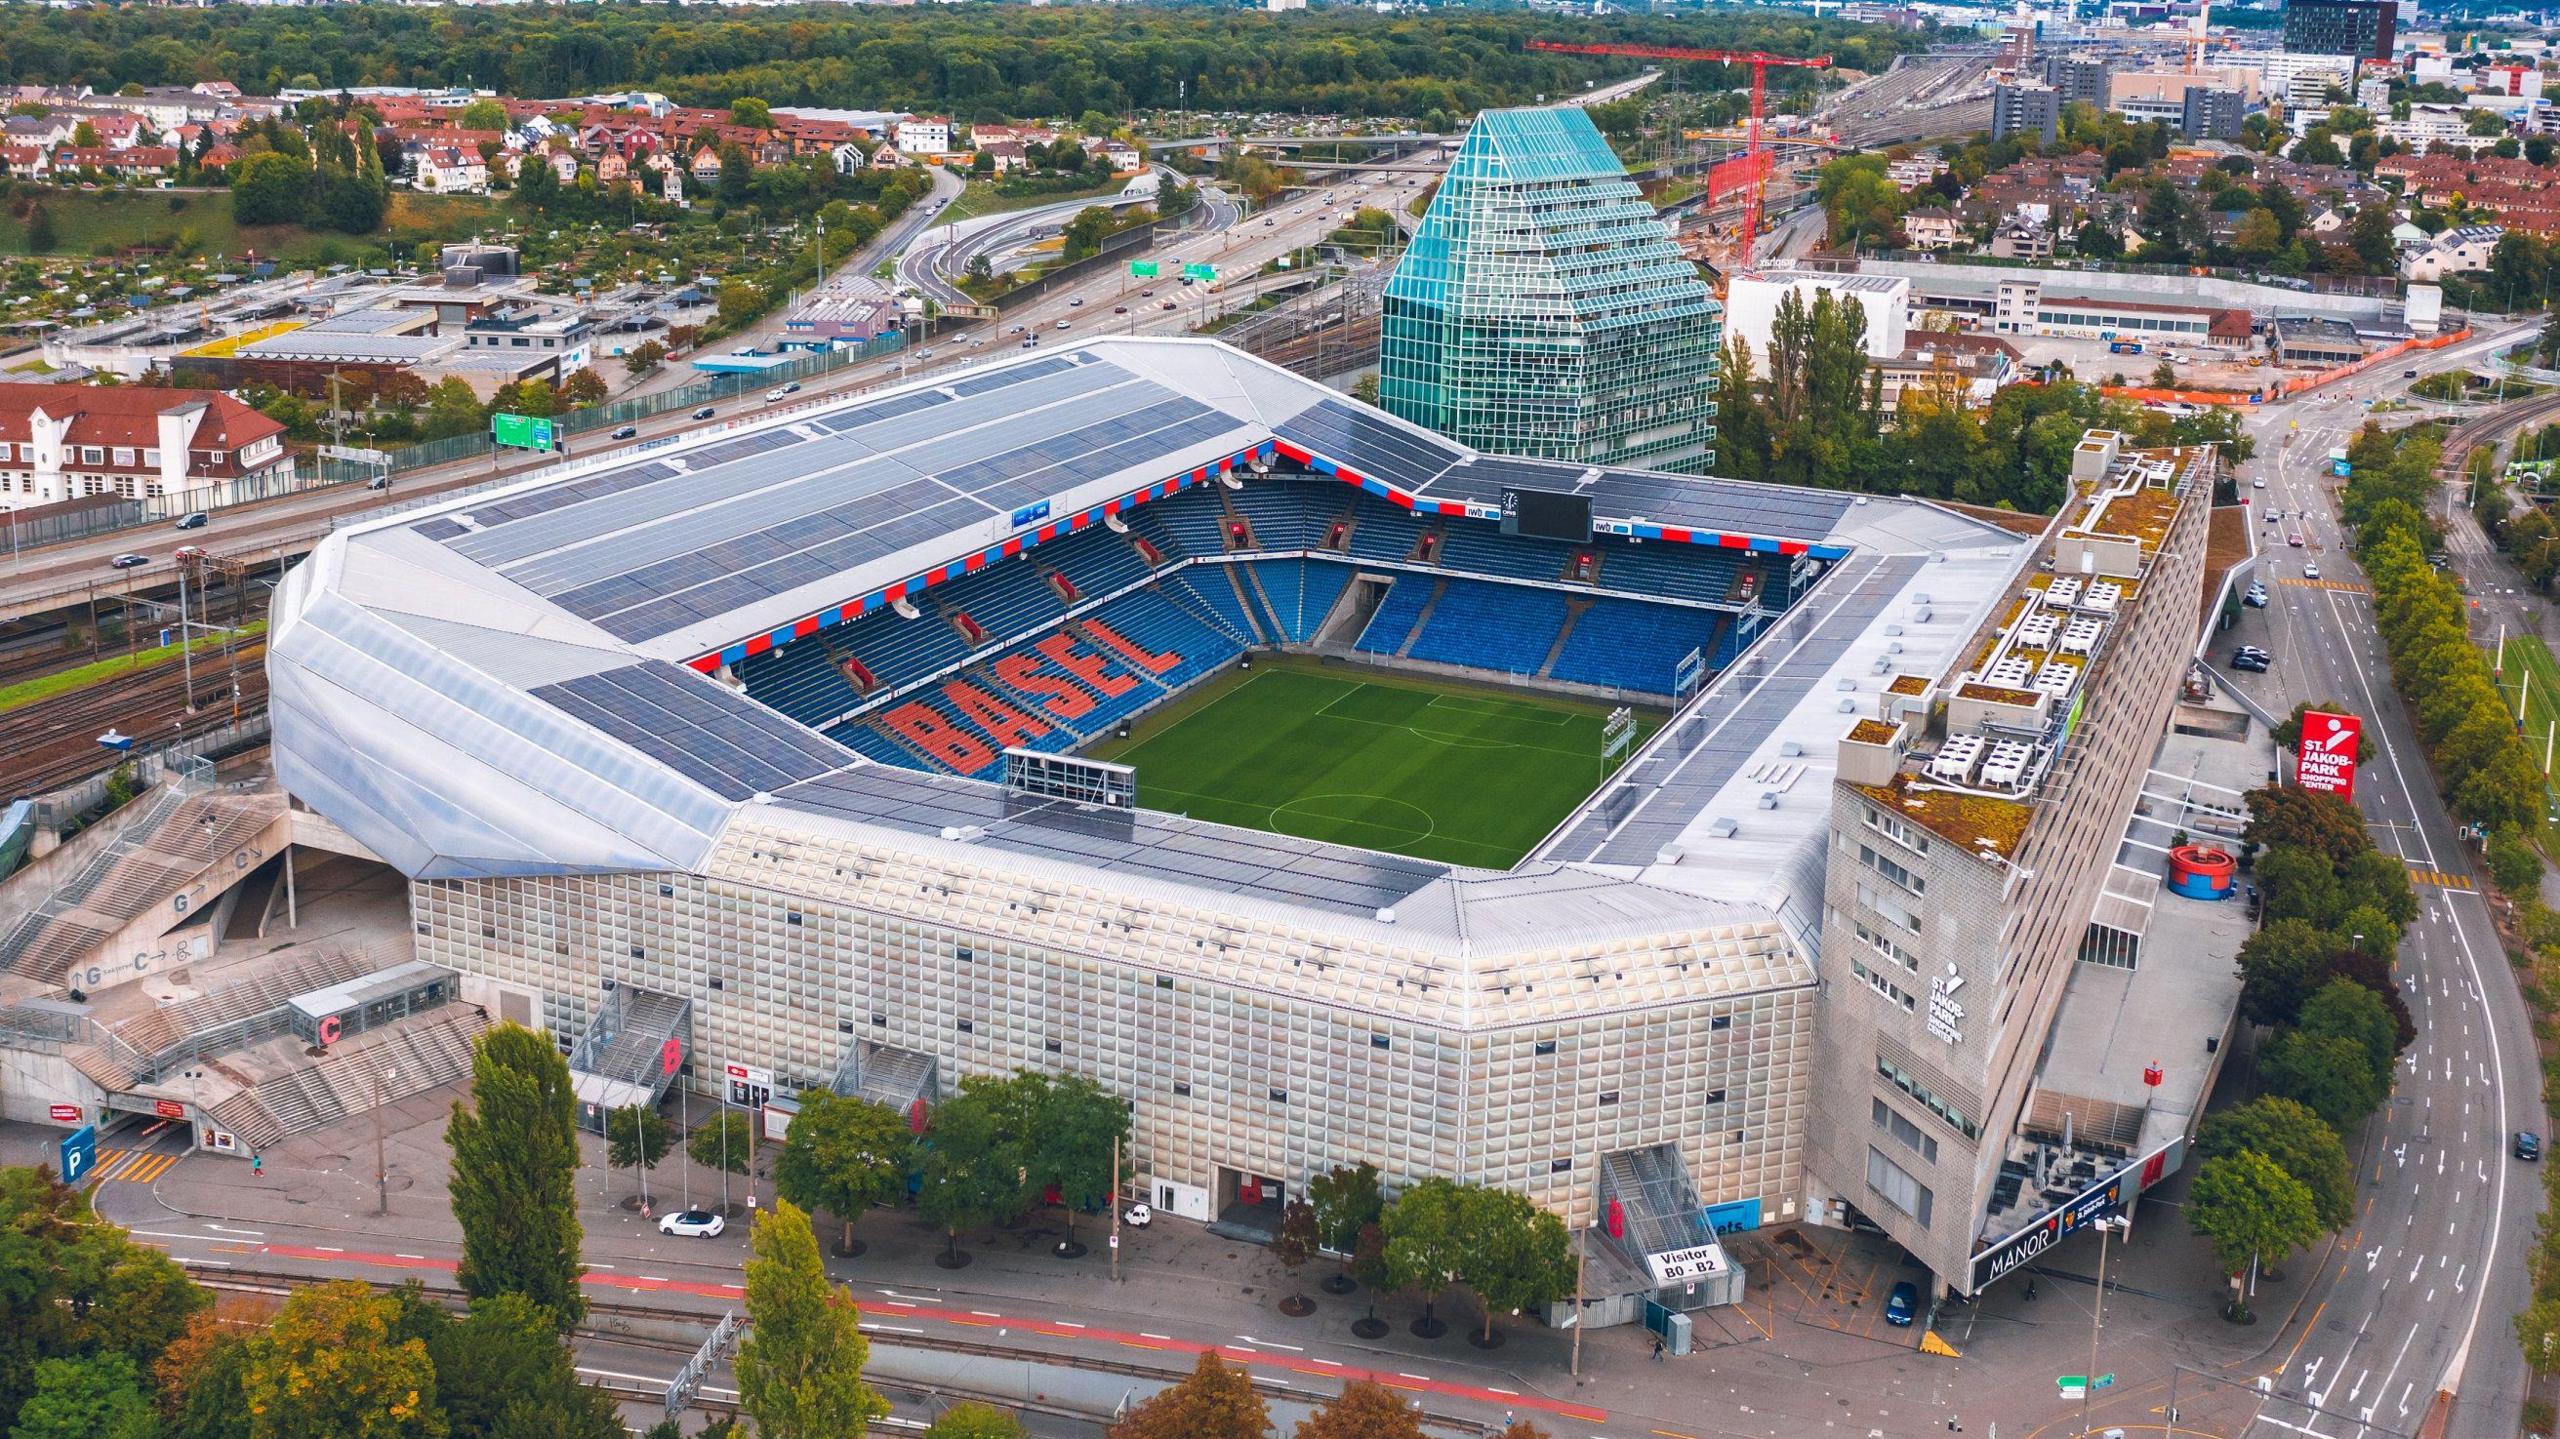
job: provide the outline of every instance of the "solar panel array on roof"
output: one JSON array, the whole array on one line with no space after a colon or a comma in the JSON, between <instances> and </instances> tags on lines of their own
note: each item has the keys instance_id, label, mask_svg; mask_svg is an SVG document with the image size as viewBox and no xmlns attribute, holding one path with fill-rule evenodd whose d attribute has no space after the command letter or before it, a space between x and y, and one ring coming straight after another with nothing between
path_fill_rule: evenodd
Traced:
<instances>
[{"instance_id":1,"label":"solar panel array on roof","mask_svg":"<svg viewBox=\"0 0 2560 1439\"><path fill-rule=\"evenodd\" d=\"M483 533L516 520L545 514L576 504L618 494L677 475L679 471L662 463L644 463L608 471L574 483L532 490L495 504L475 508L469 512L474 525ZM479 558L471 543L455 547L468 557Z\"/></svg>"},{"instance_id":2,"label":"solar panel array on roof","mask_svg":"<svg viewBox=\"0 0 2560 1439\"><path fill-rule=\"evenodd\" d=\"M1171 396L1126 415L1113 415L972 463L936 471L941 482L1002 507L1045 498L1078 484L1116 472L1152 454L1166 454L1238 428L1237 420L1187 397Z\"/></svg>"},{"instance_id":3,"label":"solar panel array on roof","mask_svg":"<svg viewBox=\"0 0 2560 1439\"><path fill-rule=\"evenodd\" d=\"M843 413L822 417L808 422L816 428L832 433L842 433L885 420L950 403L950 397L935 391L919 391L877 401Z\"/></svg>"},{"instance_id":4,"label":"solar panel array on roof","mask_svg":"<svg viewBox=\"0 0 2560 1439\"><path fill-rule=\"evenodd\" d=\"M713 682L664 662L647 662L537 687L532 696L635 748L733 802L782 789L854 762L852 753Z\"/></svg>"},{"instance_id":5,"label":"solar panel array on roof","mask_svg":"<svg viewBox=\"0 0 2560 1439\"><path fill-rule=\"evenodd\" d=\"M966 398L1077 367L1071 359L1059 355L993 371L961 377L943 386L957 396Z\"/></svg>"},{"instance_id":6,"label":"solar panel array on roof","mask_svg":"<svg viewBox=\"0 0 2560 1439\"><path fill-rule=\"evenodd\" d=\"M938 834L947 826L974 826L984 832L973 843L986 847L1245 896L1314 905L1366 917L1449 874L1447 866L1278 835L1212 825L1151 811L1111 811L1059 801L1007 796L995 786L870 764L829 773L776 796L787 807L919 833Z\"/></svg>"},{"instance_id":7,"label":"solar panel array on roof","mask_svg":"<svg viewBox=\"0 0 2560 1439\"><path fill-rule=\"evenodd\" d=\"M1440 441L1399 428L1372 412L1329 397L1278 427L1278 436L1320 454L1351 465L1362 473L1409 492L1417 492L1463 458L1463 452Z\"/></svg>"},{"instance_id":8,"label":"solar panel array on roof","mask_svg":"<svg viewBox=\"0 0 2560 1439\"><path fill-rule=\"evenodd\" d=\"M468 528L449 516L438 516L411 527L413 532L430 541L442 541L470 533Z\"/></svg>"}]
</instances>

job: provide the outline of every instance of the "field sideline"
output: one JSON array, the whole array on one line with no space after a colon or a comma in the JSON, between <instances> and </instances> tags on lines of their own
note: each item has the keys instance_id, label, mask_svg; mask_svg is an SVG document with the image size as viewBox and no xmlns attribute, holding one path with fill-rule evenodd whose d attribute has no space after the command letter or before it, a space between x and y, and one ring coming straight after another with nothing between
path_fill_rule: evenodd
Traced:
<instances>
[{"instance_id":1,"label":"field sideline","mask_svg":"<svg viewBox=\"0 0 2560 1439\"><path fill-rule=\"evenodd\" d=\"M1130 740L1098 746L1091 755L1136 766L1142 805L1206 820L1458 864L1499 869L1511 866L1598 786L1605 773L1600 754L1606 705L1293 658L1257 658L1252 669L1231 671L1139 724ZM1659 716L1638 715L1638 744L1659 725Z\"/></svg>"}]
</instances>

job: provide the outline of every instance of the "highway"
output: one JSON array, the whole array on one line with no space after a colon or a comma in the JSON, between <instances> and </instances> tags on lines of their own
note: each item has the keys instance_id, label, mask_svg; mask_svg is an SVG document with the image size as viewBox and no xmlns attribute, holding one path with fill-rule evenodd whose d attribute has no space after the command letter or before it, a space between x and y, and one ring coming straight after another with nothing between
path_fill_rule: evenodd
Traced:
<instances>
[{"instance_id":1,"label":"highway","mask_svg":"<svg viewBox=\"0 0 2560 1439\"><path fill-rule=\"evenodd\" d=\"M2390 1104L2349 1147L2366 1185L2356 1220L2307 1298L2309 1322L2266 1370L2275 1392L2260 1399L2193 1392L2180 1405L2189 1416L2228 1412L2235 1397L2248 1407L2245 1423L2226 1432L2275 1439L2417 1433L2440 1393L2455 1397L2446 1434L2456 1439L2510 1436L2527 1375L2508 1320L2528 1299L2522 1258L2543 1202L2538 1172L2508 1155L2513 1130L2543 1129L2534 1041L2469 848L2458 838L2392 683L2371 609L2336 510L2339 482L2327 478L2327 452L2349 440L2365 419L2364 401L2404 390L2404 368L2433 372L2469 364L2495 345L2487 338L2376 370L2249 417L2259 459L2242 473L2266 477L2267 488L2242 493L2285 514L2280 523L2253 522L2273 603L2215 642L2219 662L2233 643L2260 642L2276 657L2271 674L2225 676L2262 709L2281 716L2297 701L2335 700L2366 719L2356 799L2381 847L2407 861L2422 909L2399 950L2400 985L2418 1027ZM2281 536L2300 533L2307 545L2291 549Z\"/></svg>"},{"instance_id":2,"label":"highway","mask_svg":"<svg viewBox=\"0 0 2560 1439\"><path fill-rule=\"evenodd\" d=\"M1370 175L1297 195L1247 222L1223 231L1188 231L1149 252L1165 269L1161 281L1133 281L1124 268L1093 277L1093 284L1027 302L995 322L939 322L911 350L810 380L784 403L794 406L1006 355L1035 338L1054 341L1092 333L1183 334L1252 297L1262 282L1249 280L1265 263L1318 240L1340 224L1340 213L1364 203L1401 207L1417 192L1410 176ZM299 553L334 524L350 522L392 504L409 505L453 490L553 467L562 457L508 454L403 474L388 494L339 484L215 512L208 527L181 535L158 523L11 555L0 561L0 621L87 602L89 595L157 594L176 584L171 554L179 544L199 544L219 554L271 559ZM716 405L713 418L699 422L681 409L640 421L624 448L693 430L728 426L768 408L751 389ZM1214 262L1223 276L1239 277L1212 295L1206 285L1183 287L1175 277L1184 261ZM574 441L571 461L584 462L612 452L599 435ZM112 570L107 561L125 552L142 554L154 563L135 570Z\"/></svg>"}]
</instances>

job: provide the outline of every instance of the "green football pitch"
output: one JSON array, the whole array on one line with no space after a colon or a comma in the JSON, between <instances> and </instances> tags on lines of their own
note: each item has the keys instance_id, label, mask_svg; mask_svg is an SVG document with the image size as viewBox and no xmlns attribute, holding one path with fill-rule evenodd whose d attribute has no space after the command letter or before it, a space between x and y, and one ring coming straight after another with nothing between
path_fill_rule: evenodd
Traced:
<instances>
[{"instance_id":1,"label":"green football pitch","mask_svg":"<svg viewBox=\"0 0 2560 1439\"><path fill-rule=\"evenodd\" d=\"M1293 660L1258 660L1250 671L1233 671L1141 722L1129 741L1099 748L1093 755L1136 767L1141 805L1201 819L1472 866L1506 868L1520 859L1603 780L1602 737L1607 707ZM1637 742L1659 722L1640 715Z\"/></svg>"}]
</instances>

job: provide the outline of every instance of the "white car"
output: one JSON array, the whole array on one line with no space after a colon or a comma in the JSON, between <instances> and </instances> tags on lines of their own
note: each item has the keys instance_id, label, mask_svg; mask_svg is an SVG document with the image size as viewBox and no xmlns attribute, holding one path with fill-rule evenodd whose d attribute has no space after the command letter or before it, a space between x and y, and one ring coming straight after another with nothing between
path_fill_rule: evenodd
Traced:
<instances>
[{"instance_id":1,"label":"white car","mask_svg":"<svg viewBox=\"0 0 2560 1439\"><path fill-rule=\"evenodd\" d=\"M665 1215L657 1225L662 1234L684 1237L716 1237L724 1232L725 1222L721 1215L701 1210L683 1210Z\"/></svg>"},{"instance_id":2,"label":"white car","mask_svg":"<svg viewBox=\"0 0 2560 1439\"><path fill-rule=\"evenodd\" d=\"M2302 576L2307 579L2316 580L2321 578L2320 569L2317 563L2305 563Z\"/></svg>"},{"instance_id":3,"label":"white car","mask_svg":"<svg viewBox=\"0 0 2560 1439\"><path fill-rule=\"evenodd\" d=\"M765 400L769 403L778 402L785 398L787 393L784 389L778 387L768 391L765 396Z\"/></svg>"},{"instance_id":4,"label":"white car","mask_svg":"<svg viewBox=\"0 0 2560 1439\"><path fill-rule=\"evenodd\" d=\"M2266 488L2266 483L2263 478L2253 479L2252 484L2254 489L2262 489Z\"/></svg>"},{"instance_id":5,"label":"white car","mask_svg":"<svg viewBox=\"0 0 2560 1439\"><path fill-rule=\"evenodd\" d=\"M1131 1206L1123 1215L1123 1222L1134 1228L1145 1228L1151 1224L1153 1216L1152 1207L1144 1203L1139 1203Z\"/></svg>"}]
</instances>

